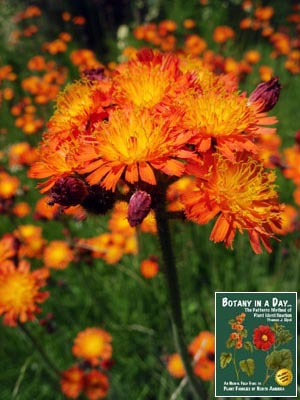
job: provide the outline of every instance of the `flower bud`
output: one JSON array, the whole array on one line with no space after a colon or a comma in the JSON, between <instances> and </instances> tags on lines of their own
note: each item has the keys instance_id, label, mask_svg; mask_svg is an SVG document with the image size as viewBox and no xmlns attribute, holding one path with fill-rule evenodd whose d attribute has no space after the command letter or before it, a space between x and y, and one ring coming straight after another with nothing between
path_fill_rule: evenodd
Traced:
<instances>
[{"instance_id":1,"label":"flower bud","mask_svg":"<svg viewBox=\"0 0 300 400\"><path fill-rule=\"evenodd\" d=\"M131 197L129 201L128 208L128 221L131 227L134 227L140 224L141 224L144 219L148 214L150 211L152 198L151 200L151 195L144 191L136 191Z\"/></svg>"},{"instance_id":2,"label":"flower bud","mask_svg":"<svg viewBox=\"0 0 300 400\"><path fill-rule=\"evenodd\" d=\"M116 200L116 194L110 190L106 190L99 185L88 186L88 195L81 204L87 212L95 214L104 214L112 208Z\"/></svg>"},{"instance_id":3,"label":"flower bud","mask_svg":"<svg viewBox=\"0 0 300 400\"><path fill-rule=\"evenodd\" d=\"M83 71L83 77L88 79L88 80L92 81L96 80L101 81L105 79L104 67L97 67L99 68L94 68L88 69Z\"/></svg>"},{"instance_id":4,"label":"flower bud","mask_svg":"<svg viewBox=\"0 0 300 400\"><path fill-rule=\"evenodd\" d=\"M266 112L272 109L276 104L279 98L281 88L278 77L273 77L268 81L260 83L250 95L248 101L248 105L251 105L253 103L261 103L259 111Z\"/></svg>"},{"instance_id":5,"label":"flower bud","mask_svg":"<svg viewBox=\"0 0 300 400\"><path fill-rule=\"evenodd\" d=\"M48 203L53 206L56 203L60 205L65 207L74 206L80 204L87 197L88 193L87 187L85 183L80 179L74 177L66 176L67 177L62 177L57 180L54 185L51 189L50 194L50 200Z\"/></svg>"}]
</instances>

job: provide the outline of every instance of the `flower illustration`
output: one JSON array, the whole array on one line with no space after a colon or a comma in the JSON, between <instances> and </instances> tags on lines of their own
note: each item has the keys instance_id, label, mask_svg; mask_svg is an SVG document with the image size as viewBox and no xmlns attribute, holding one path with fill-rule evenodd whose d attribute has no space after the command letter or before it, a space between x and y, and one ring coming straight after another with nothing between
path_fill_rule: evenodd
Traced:
<instances>
[{"instance_id":1,"label":"flower illustration","mask_svg":"<svg viewBox=\"0 0 300 400\"><path fill-rule=\"evenodd\" d=\"M260 325L260 326L254 329L253 336L253 343L256 348L265 351L269 350L275 342L275 334L268 325Z\"/></svg>"}]
</instances>

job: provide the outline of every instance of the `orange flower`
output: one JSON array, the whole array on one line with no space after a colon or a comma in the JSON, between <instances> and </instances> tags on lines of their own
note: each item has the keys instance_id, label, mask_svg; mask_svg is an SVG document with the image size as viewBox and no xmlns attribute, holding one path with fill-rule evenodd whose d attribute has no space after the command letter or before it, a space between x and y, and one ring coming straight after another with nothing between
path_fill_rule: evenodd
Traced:
<instances>
[{"instance_id":1,"label":"orange flower","mask_svg":"<svg viewBox=\"0 0 300 400\"><path fill-rule=\"evenodd\" d=\"M19 322L23 323L29 320L33 320L36 313L40 312L40 308L36 305L45 301L48 296L48 292L40 292L40 288L46 285L46 280L49 275L48 271L45 269L38 269L32 272L30 270L30 264L26 261L22 260L17 267L12 262L8 261L0 267L0 314L4 316L3 323L10 326L15 326Z\"/></svg>"},{"instance_id":2,"label":"orange flower","mask_svg":"<svg viewBox=\"0 0 300 400\"><path fill-rule=\"evenodd\" d=\"M19 179L16 177L14 177L5 172L0 172L0 199L8 199L14 196L16 193L19 187L20 183Z\"/></svg>"},{"instance_id":3,"label":"orange flower","mask_svg":"<svg viewBox=\"0 0 300 400\"><path fill-rule=\"evenodd\" d=\"M273 69L269 66L265 65L261 65L259 68L259 72L260 78L262 81L269 81L272 77L274 74L274 73Z\"/></svg>"},{"instance_id":4,"label":"orange flower","mask_svg":"<svg viewBox=\"0 0 300 400\"><path fill-rule=\"evenodd\" d=\"M104 330L99 328L94 327L92 328L88 328L78 333L76 337L72 348L72 352L75 357L82 358L90 362L94 366L99 365L101 360L107 360L111 359L112 353L112 348L111 344L112 338L110 334Z\"/></svg>"},{"instance_id":5,"label":"orange flower","mask_svg":"<svg viewBox=\"0 0 300 400\"><path fill-rule=\"evenodd\" d=\"M156 276L159 270L159 265L155 256L153 256L149 258L142 261L140 267L141 274L142 274L145 278L150 279Z\"/></svg>"},{"instance_id":6,"label":"orange flower","mask_svg":"<svg viewBox=\"0 0 300 400\"><path fill-rule=\"evenodd\" d=\"M101 181L103 186L107 190L115 190L120 178L124 174L125 180L132 184L141 180L152 185L156 185L155 169L168 175L179 176L184 173L184 165L180 159L192 157L192 153L183 147L191 134L182 132L180 128L181 115L171 114L168 119L152 113L147 109L135 109L133 110L115 111L111 116L109 122L103 122L95 132L95 140L92 147L88 145L83 151L82 160L85 162L89 161L89 165L81 170L82 173L88 173L87 180L92 185Z\"/></svg>"},{"instance_id":7,"label":"orange flower","mask_svg":"<svg viewBox=\"0 0 300 400\"><path fill-rule=\"evenodd\" d=\"M259 7L255 9L254 14L257 19L262 20L268 20L273 16L274 12L274 8L270 6L265 6L267 7Z\"/></svg>"},{"instance_id":8,"label":"orange flower","mask_svg":"<svg viewBox=\"0 0 300 400\"><path fill-rule=\"evenodd\" d=\"M186 39L185 40L185 49L187 53L193 55L193 56L197 56L199 55L206 49L207 45L206 41L202 38L196 34L192 34L194 35L188 35Z\"/></svg>"},{"instance_id":9,"label":"orange flower","mask_svg":"<svg viewBox=\"0 0 300 400\"><path fill-rule=\"evenodd\" d=\"M274 236L274 227L280 227L280 212L281 208L278 203L277 194L273 183L276 175L272 172L265 172L260 162L247 153L240 153L234 163L218 154L208 156L211 160L204 157L203 166L199 165L191 169L199 178L197 191L183 196L183 201L187 217L192 220L201 224L205 224L213 218L219 216L209 238L215 242L224 241L227 247L232 247L233 240L237 230L241 232L247 230L251 246L255 253L261 253L260 240L269 253L271 250L269 238ZM203 174L199 171L203 168Z\"/></svg>"},{"instance_id":10,"label":"orange flower","mask_svg":"<svg viewBox=\"0 0 300 400\"><path fill-rule=\"evenodd\" d=\"M1 270L2 263L10 258L11 258L16 254L17 244L17 243L13 235L9 234L5 234L0 240L0 268Z\"/></svg>"},{"instance_id":11,"label":"orange flower","mask_svg":"<svg viewBox=\"0 0 300 400\"><path fill-rule=\"evenodd\" d=\"M255 64L260 61L261 57L261 55L259 51L255 50L250 50L246 52L244 56L245 60L251 64Z\"/></svg>"},{"instance_id":12,"label":"orange flower","mask_svg":"<svg viewBox=\"0 0 300 400\"><path fill-rule=\"evenodd\" d=\"M101 399L107 396L108 391L109 387L109 382L107 376L101 372L97 370L92 370L86 374L84 378L84 386L83 391L89 400L96 400Z\"/></svg>"},{"instance_id":13,"label":"orange flower","mask_svg":"<svg viewBox=\"0 0 300 400\"><path fill-rule=\"evenodd\" d=\"M215 28L213 34L213 40L217 43L223 44L224 43L235 36L235 34L232 28L228 26L219 26Z\"/></svg>"},{"instance_id":14,"label":"orange flower","mask_svg":"<svg viewBox=\"0 0 300 400\"><path fill-rule=\"evenodd\" d=\"M267 131L274 131L274 129L263 127L263 125L274 124L277 120L273 117L266 117L266 113L261 113L256 104L249 105L246 98L242 96L236 91L228 92L221 81L216 82L212 88L209 84L202 96L193 96L187 97L185 102L186 110L186 114L184 124L186 128L194 132L194 142L198 151L203 152L209 150L214 142L222 154L232 160L234 159L236 151L240 151L244 149L253 152L257 152L257 148L253 141L254 138Z\"/></svg>"},{"instance_id":15,"label":"orange flower","mask_svg":"<svg viewBox=\"0 0 300 400\"><path fill-rule=\"evenodd\" d=\"M84 385L84 372L77 366L73 366L62 373L60 384L61 386L62 393L69 398L71 398L75 399L79 397L80 393L83 389Z\"/></svg>"},{"instance_id":16,"label":"orange flower","mask_svg":"<svg viewBox=\"0 0 300 400\"><path fill-rule=\"evenodd\" d=\"M24 202L18 202L13 208L13 213L17 216L21 218L22 218L29 214L31 209L28 203Z\"/></svg>"},{"instance_id":17,"label":"orange flower","mask_svg":"<svg viewBox=\"0 0 300 400\"><path fill-rule=\"evenodd\" d=\"M55 240L49 243L48 243L44 251L43 256L43 260L46 267L56 269L63 269L67 268L69 264L74 258L73 252L65 241Z\"/></svg>"},{"instance_id":18,"label":"orange flower","mask_svg":"<svg viewBox=\"0 0 300 400\"><path fill-rule=\"evenodd\" d=\"M195 27L196 25L196 23L194 19L186 19L183 21L183 25L185 29L191 29Z\"/></svg>"},{"instance_id":19,"label":"orange flower","mask_svg":"<svg viewBox=\"0 0 300 400\"><path fill-rule=\"evenodd\" d=\"M177 353L173 353L175 354L169 355L167 361L167 369L171 375L175 377L176 378L181 378L185 376L185 370L180 355Z\"/></svg>"},{"instance_id":20,"label":"orange flower","mask_svg":"<svg viewBox=\"0 0 300 400\"><path fill-rule=\"evenodd\" d=\"M19 225L17 229L14 232L15 236L20 240L21 246L19 252L21 256L26 256L31 258L40 257L44 248L46 242L42 235L42 229L41 227L29 224L24 225Z\"/></svg>"},{"instance_id":21,"label":"orange flower","mask_svg":"<svg viewBox=\"0 0 300 400\"><path fill-rule=\"evenodd\" d=\"M12 144L9 149L9 165L12 166L31 165L33 161L35 161L37 155L36 150L36 149L31 147L28 142L20 142L18 143Z\"/></svg>"}]
</instances>

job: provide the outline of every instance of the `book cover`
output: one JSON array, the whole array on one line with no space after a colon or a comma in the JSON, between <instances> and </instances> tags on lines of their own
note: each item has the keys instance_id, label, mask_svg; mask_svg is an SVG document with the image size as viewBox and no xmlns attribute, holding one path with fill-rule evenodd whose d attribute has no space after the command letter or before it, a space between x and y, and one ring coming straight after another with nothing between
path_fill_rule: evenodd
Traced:
<instances>
[{"instance_id":1,"label":"book cover","mask_svg":"<svg viewBox=\"0 0 300 400\"><path fill-rule=\"evenodd\" d=\"M297 292L215 292L215 323L216 357L215 388L215 397L297 397Z\"/></svg>"}]
</instances>

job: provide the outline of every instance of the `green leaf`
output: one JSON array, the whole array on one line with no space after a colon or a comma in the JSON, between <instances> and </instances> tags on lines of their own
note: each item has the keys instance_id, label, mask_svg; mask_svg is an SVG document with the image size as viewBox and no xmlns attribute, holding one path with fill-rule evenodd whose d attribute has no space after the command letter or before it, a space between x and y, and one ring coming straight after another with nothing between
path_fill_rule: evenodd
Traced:
<instances>
[{"instance_id":1,"label":"green leaf","mask_svg":"<svg viewBox=\"0 0 300 400\"><path fill-rule=\"evenodd\" d=\"M242 360L239 362L240 370L247 374L247 376L252 376L254 373L255 367L255 363L253 359L247 358L249 359Z\"/></svg>"},{"instance_id":2,"label":"green leaf","mask_svg":"<svg viewBox=\"0 0 300 400\"><path fill-rule=\"evenodd\" d=\"M232 358L232 353L228 353L222 352L220 356L220 364L221 368L224 368L231 362Z\"/></svg>"},{"instance_id":3,"label":"green leaf","mask_svg":"<svg viewBox=\"0 0 300 400\"><path fill-rule=\"evenodd\" d=\"M244 349L247 351L253 352L253 345L250 341L246 341L243 345Z\"/></svg>"},{"instance_id":4,"label":"green leaf","mask_svg":"<svg viewBox=\"0 0 300 400\"><path fill-rule=\"evenodd\" d=\"M247 329L243 329L240 333L242 337L242 338L246 338L248 335L248 330Z\"/></svg>"},{"instance_id":5,"label":"green leaf","mask_svg":"<svg viewBox=\"0 0 300 400\"><path fill-rule=\"evenodd\" d=\"M236 340L234 339L229 338L226 342L226 346L227 348L231 348L235 346Z\"/></svg>"},{"instance_id":6,"label":"green leaf","mask_svg":"<svg viewBox=\"0 0 300 400\"><path fill-rule=\"evenodd\" d=\"M293 337L289 330L285 329L278 331L276 338L276 345L278 346L282 344L284 344L290 341Z\"/></svg>"},{"instance_id":7,"label":"green leaf","mask_svg":"<svg viewBox=\"0 0 300 400\"><path fill-rule=\"evenodd\" d=\"M286 368L291 369L293 364L292 355L290 350L288 349L283 349L279 351L275 350L267 356L266 357L265 362L266 366L270 369L276 370L282 368Z\"/></svg>"}]
</instances>

